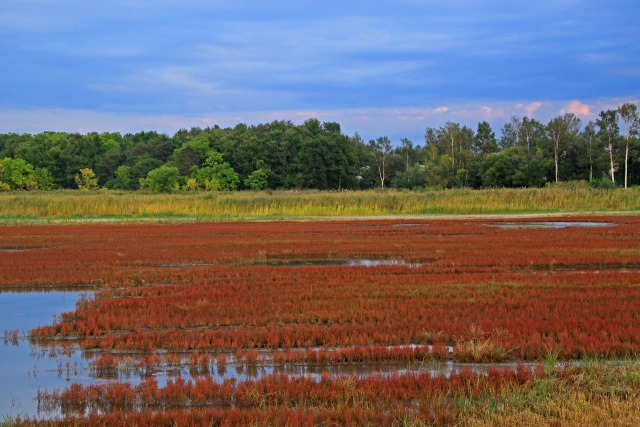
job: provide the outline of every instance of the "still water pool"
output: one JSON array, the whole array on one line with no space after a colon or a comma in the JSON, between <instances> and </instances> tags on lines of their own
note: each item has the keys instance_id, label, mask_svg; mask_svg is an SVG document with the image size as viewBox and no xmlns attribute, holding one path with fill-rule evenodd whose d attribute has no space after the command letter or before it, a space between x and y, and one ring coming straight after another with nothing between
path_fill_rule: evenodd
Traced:
<instances>
[{"instance_id":1,"label":"still water pool","mask_svg":"<svg viewBox=\"0 0 640 427\"><path fill-rule=\"evenodd\" d=\"M86 369L81 369L84 363L78 353L73 351L66 353L41 349L30 346L27 336L29 330L36 327L51 324L55 316L63 312L74 310L76 302L88 292L72 292L52 291L50 292L0 292L0 333L3 341L0 346L0 418L22 416L37 416L37 403L36 398L38 389L52 389L66 386L71 381L83 383L89 381Z\"/></svg>"}]
</instances>

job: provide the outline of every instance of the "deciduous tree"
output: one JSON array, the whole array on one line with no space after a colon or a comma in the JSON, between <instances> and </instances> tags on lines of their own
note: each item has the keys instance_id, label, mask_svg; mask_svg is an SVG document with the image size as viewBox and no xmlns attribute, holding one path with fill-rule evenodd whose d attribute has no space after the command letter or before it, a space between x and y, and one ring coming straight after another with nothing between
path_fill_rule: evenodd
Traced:
<instances>
[{"instance_id":1,"label":"deciduous tree","mask_svg":"<svg viewBox=\"0 0 640 427\"><path fill-rule=\"evenodd\" d=\"M628 185L628 168L630 149L630 140L631 136L636 135L640 126L640 122L637 105L630 103L626 103L619 107L617 111L624 126L625 148L625 165L624 188L626 189Z\"/></svg>"},{"instance_id":2,"label":"deciduous tree","mask_svg":"<svg viewBox=\"0 0 640 427\"><path fill-rule=\"evenodd\" d=\"M390 159L392 152L392 144L388 137L384 136L385 137L380 137L376 140L370 140L368 146L374 158L378 173L378 177L380 181L382 190L384 189L386 180L387 180L390 167Z\"/></svg>"},{"instance_id":3,"label":"deciduous tree","mask_svg":"<svg viewBox=\"0 0 640 427\"><path fill-rule=\"evenodd\" d=\"M570 140L578 134L580 126L580 119L572 113L567 113L551 120L548 124L546 129L549 136L553 143L555 178L555 182L559 182L559 163L560 151Z\"/></svg>"},{"instance_id":4,"label":"deciduous tree","mask_svg":"<svg viewBox=\"0 0 640 427\"><path fill-rule=\"evenodd\" d=\"M75 176L75 180L76 184L80 190L89 191L98 189L98 179L94 172L91 168L83 168L79 170L79 174Z\"/></svg>"},{"instance_id":5,"label":"deciduous tree","mask_svg":"<svg viewBox=\"0 0 640 427\"><path fill-rule=\"evenodd\" d=\"M144 181L148 188L155 192L171 192L177 190L179 187L180 173L177 167L167 165L163 165L158 168L151 170Z\"/></svg>"},{"instance_id":6,"label":"deciduous tree","mask_svg":"<svg viewBox=\"0 0 640 427\"><path fill-rule=\"evenodd\" d=\"M607 147L610 161L610 177L612 182L615 183L615 170L614 153L616 144L616 140L619 134L618 117L617 110L600 111L599 117L596 122L599 129L598 136L604 145Z\"/></svg>"},{"instance_id":7,"label":"deciduous tree","mask_svg":"<svg viewBox=\"0 0 640 427\"><path fill-rule=\"evenodd\" d=\"M589 182L593 181L594 160L596 153L596 147L597 135L596 126L594 122L590 121L584 129L581 135L581 140L584 144L589 166Z\"/></svg>"}]
</instances>

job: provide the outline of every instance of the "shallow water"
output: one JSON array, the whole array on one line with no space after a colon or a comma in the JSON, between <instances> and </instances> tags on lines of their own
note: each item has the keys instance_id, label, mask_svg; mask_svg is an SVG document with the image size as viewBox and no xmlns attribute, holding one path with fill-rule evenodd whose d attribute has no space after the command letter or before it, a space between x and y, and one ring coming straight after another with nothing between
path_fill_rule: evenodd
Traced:
<instances>
[{"instance_id":1,"label":"shallow water","mask_svg":"<svg viewBox=\"0 0 640 427\"><path fill-rule=\"evenodd\" d=\"M353 267L362 266L367 267L390 266L420 267L422 262L426 262L428 260L418 260L414 261L402 260L384 260L362 259L360 260L315 260L305 261L297 260L275 261L267 261L254 263L253 265L280 266L296 267L305 266L342 266Z\"/></svg>"},{"instance_id":2,"label":"shallow water","mask_svg":"<svg viewBox=\"0 0 640 427\"><path fill-rule=\"evenodd\" d=\"M179 353L180 361L178 365L167 364L167 353L159 351L159 362L145 367L139 362L150 354L113 354L119 361L113 373L97 372L89 361L106 353L98 351L85 351L75 346L67 349L32 346L27 338L28 331L34 327L51 324L59 313L74 310L77 300L92 295L86 291L53 291L46 292L0 293L0 331L4 342L0 344L0 375L3 380L0 384L0 419L22 417L50 418L60 416L59 412L39 411L37 397L39 390L51 391L68 387L71 383L94 384L112 381L126 381L137 385L145 377L154 376L161 388L174 377L190 379L204 375L210 375L219 382L232 378L241 381L260 378L273 373L298 376L320 377L323 372L332 376L353 375L363 376L374 375L403 375L427 371L434 375L449 375L454 371L469 369L475 372L485 373L491 368L516 369L516 363L474 364L464 364L451 361L437 362L385 362L328 364L296 363L275 364L273 360L273 351L260 350L258 360L250 363L246 360L237 360L233 352L200 352L210 356L210 362L204 367L192 367L189 362L190 352ZM217 356L224 354L228 362L221 367L216 361ZM529 362L526 367L532 369L538 364ZM308 349L296 349L303 352Z\"/></svg>"},{"instance_id":3,"label":"shallow water","mask_svg":"<svg viewBox=\"0 0 640 427\"><path fill-rule=\"evenodd\" d=\"M607 227L612 226L615 224L604 222L596 222L578 221L574 222L568 221L532 221L528 222L496 222L486 223L489 225L497 226L501 228L532 228L555 229L559 229L571 227L593 228L596 227Z\"/></svg>"},{"instance_id":4,"label":"shallow water","mask_svg":"<svg viewBox=\"0 0 640 427\"><path fill-rule=\"evenodd\" d=\"M4 338L0 348L0 417L37 416L37 404L35 400L38 389L50 389L66 386L69 381L87 382L91 379L81 369L84 363L77 351L64 355L59 351L50 351L31 347L26 337L29 330L35 327L51 324L55 316L62 312L74 310L76 303L85 292L73 292L53 291L49 292L0 292L0 332ZM16 339L12 339L17 329Z\"/></svg>"}]
</instances>

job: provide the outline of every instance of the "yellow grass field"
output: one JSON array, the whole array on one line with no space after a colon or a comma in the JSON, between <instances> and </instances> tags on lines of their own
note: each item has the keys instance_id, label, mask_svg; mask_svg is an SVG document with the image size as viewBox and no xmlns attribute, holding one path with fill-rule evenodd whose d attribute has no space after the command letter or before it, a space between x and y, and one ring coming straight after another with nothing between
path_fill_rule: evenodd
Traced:
<instances>
[{"instance_id":1,"label":"yellow grass field","mask_svg":"<svg viewBox=\"0 0 640 427\"><path fill-rule=\"evenodd\" d=\"M22 192L0 193L0 223L92 220L96 219L168 221L221 221L264 220L341 217L408 216L417 215L475 215L575 213L583 214L609 212L636 214L640 213L640 188L608 190L591 189L585 186L565 186L537 189L486 189L482 190L460 189L418 192L376 191L323 192L317 191L235 192L186 192L163 194L101 190L95 192L71 190L47 192Z\"/></svg>"}]
</instances>

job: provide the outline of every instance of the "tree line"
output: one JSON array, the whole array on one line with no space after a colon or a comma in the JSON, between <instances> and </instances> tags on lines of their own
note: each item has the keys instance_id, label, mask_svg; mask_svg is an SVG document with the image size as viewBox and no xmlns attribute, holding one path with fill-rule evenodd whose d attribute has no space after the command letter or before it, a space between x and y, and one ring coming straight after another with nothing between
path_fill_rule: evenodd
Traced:
<instances>
[{"instance_id":1,"label":"tree line","mask_svg":"<svg viewBox=\"0 0 640 427\"><path fill-rule=\"evenodd\" d=\"M428 127L421 145L405 138L394 144L386 135L366 142L356 133L353 137L343 134L339 123L310 119L298 126L287 120L249 126L241 123L231 128L220 127L181 129L172 136L152 131L132 134L44 132L33 134L0 133L0 191L69 188L92 189L102 187L124 190L149 189L153 191L196 190L222 191L249 189L312 189L329 190L382 188L423 189L427 188L538 187L555 182L571 180L585 180L598 187L640 185L640 145L638 135L640 123L636 104L626 103L615 109L602 111L595 120L584 123L572 112L557 116L545 124L531 118L514 116L504 124L499 138L487 121L479 122L476 130L450 121L438 128Z\"/></svg>"}]
</instances>

